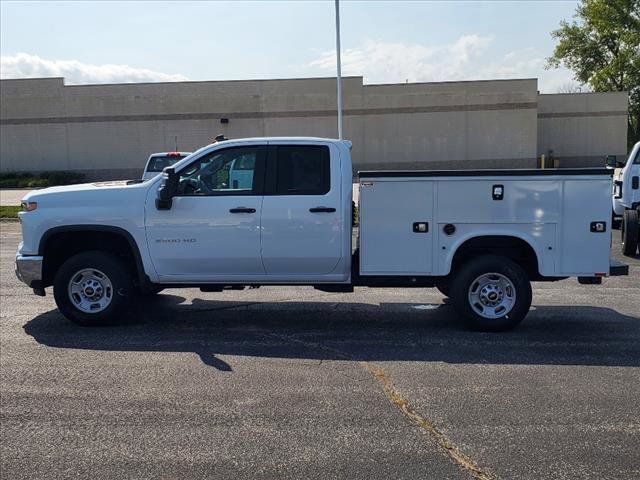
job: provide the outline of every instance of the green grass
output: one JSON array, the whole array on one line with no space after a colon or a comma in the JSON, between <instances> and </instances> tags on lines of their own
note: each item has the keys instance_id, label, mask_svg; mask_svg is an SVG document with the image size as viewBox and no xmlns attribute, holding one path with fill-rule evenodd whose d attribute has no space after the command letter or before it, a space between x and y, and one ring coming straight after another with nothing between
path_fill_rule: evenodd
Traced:
<instances>
[{"instance_id":1,"label":"green grass","mask_svg":"<svg viewBox=\"0 0 640 480\"><path fill-rule=\"evenodd\" d=\"M17 218L17 213L21 210L21 206L0 206L0 218Z\"/></svg>"}]
</instances>

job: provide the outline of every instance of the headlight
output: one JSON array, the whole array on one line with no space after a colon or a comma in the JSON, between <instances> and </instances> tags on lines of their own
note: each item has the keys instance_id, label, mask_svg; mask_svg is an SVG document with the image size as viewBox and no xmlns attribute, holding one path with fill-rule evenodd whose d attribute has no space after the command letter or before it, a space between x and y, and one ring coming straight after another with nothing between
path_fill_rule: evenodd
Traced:
<instances>
[{"instance_id":1,"label":"headlight","mask_svg":"<svg viewBox=\"0 0 640 480\"><path fill-rule=\"evenodd\" d=\"M37 209L37 202L30 202L22 201L21 204L22 211L29 212L27 211L32 211Z\"/></svg>"}]
</instances>

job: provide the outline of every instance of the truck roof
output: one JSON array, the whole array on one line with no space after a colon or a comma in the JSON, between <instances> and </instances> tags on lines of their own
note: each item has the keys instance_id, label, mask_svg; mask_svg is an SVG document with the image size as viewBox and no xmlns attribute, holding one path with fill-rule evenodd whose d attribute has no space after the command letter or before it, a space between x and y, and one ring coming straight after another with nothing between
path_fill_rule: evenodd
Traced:
<instances>
[{"instance_id":1,"label":"truck roof","mask_svg":"<svg viewBox=\"0 0 640 480\"><path fill-rule=\"evenodd\" d=\"M267 142L282 141L286 142L288 141L305 142L303 141L315 142L322 141L320 142L339 143L344 143L351 146L352 142L348 140L342 140L333 138L329 138L305 136L282 136L278 137L272 136L274 137L259 137L237 138L228 139L212 144L223 143L247 142L262 141Z\"/></svg>"}]
</instances>

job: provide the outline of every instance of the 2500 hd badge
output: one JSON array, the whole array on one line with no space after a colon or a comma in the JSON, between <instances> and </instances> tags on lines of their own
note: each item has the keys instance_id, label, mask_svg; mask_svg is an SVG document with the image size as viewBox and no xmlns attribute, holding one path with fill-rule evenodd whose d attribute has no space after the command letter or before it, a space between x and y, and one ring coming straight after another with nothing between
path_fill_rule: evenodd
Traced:
<instances>
[{"instance_id":1,"label":"2500 hd badge","mask_svg":"<svg viewBox=\"0 0 640 480\"><path fill-rule=\"evenodd\" d=\"M182 238L184 239L176 238L161 238L154 241L157 243L168 243L172 244L183 243L195 243L198 241L194 238Z\"/></svg>"}]
</instances>

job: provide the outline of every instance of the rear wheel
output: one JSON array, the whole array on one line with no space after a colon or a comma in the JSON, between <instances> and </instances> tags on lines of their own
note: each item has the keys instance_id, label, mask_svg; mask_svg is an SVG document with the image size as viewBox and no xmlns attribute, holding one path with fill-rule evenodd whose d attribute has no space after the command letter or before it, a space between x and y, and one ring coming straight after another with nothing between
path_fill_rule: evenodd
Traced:
<instances>
[{"instance_id":1,"label":"rear wheel","mask_svg":"<svg viewBox=\"0 0 640 480\"><path fill-rule=\"evenodd\" d=\"M626 256L634 256L638 248L639 219L638 214L638 210L624 210L623 219L621 229L622 253Z\"/></svg>"},{"instance_id":2,"label":"rear wheel","mask_svg":"<svg viewBox=\"0 0 640 480\"><path fill-rule=\"evenodd\" d=\"M454 306L467 325L473 329L487 331L503 331L513 328L521 322L529 311L532 296L531 285L526 272L516 263L505 257L487 255L475 259L468 262L455 273L451 285L451 296Z\"/></svg>"},{"instance_id":3,"label":"rear wheel","mask_svg":"<svg viewBox=\"0 0 640 480\"><path fill-rule=\"evenodd\" d=\"M70 320L78 324L89 326L97 326L110 324L123 318L127 310L134 291L131 275L119 258L113 255L99 251L90 251L75 255L64 262L56 274L54 280L54 298L61 313Z\"/></svg>"}]
</instances>

